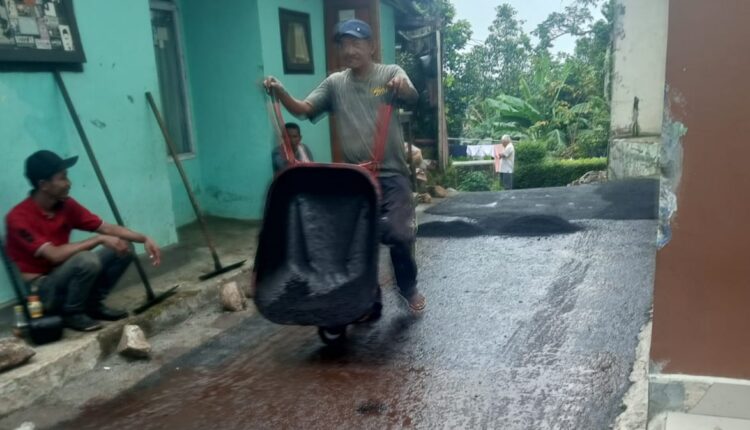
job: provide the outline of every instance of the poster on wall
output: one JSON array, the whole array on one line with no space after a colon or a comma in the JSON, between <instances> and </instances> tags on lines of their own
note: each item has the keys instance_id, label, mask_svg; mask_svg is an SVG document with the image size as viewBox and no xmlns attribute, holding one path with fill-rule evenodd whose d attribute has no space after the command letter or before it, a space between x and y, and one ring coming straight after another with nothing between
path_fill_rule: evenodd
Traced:
<instances>
[{"instance_id":1,"label":"poster on wall","mask_svg":"<svg viewBox=\"0 0 750 430\"><path fill-rule=\"evenodd\" d=\"M314 74L314 65L312 51L312 44L309 14L305 13L282 9L280 7L279 11L283 65L285 74Z\"/></svg>"},{"instance_id":2,"label":"poster on wall","mask_svg":"<svg viewBox=\"0 0 750 430\"><path fill-rule=\"evenodd\" d=\"M85 63L85 58L73 11L73 0L0 0L0 62L9 63Z\"/></svg>"}]
</instances>

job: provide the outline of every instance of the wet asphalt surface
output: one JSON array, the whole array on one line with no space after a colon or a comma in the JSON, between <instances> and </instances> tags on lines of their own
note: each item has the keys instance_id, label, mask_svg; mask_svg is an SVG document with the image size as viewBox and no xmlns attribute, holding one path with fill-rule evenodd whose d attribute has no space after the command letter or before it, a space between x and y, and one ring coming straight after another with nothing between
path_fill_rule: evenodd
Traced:
<instances>
[{"instance_id":1,"label":"wet asphalt surface","mask_svg":"<svg viewBox=\"0 0 750 430\"><path fill-rule=\"evenodd\" d=\"M656 227L654 216L655 182L637 182L566 189L459 195L433 208L421 220L422 226L433 222L434 235L419 238L417 250L420 287L428 299L428 309L421 319L411 318L391 285L384 286L384 317L376 323L350 327L348 345L340 351L323 346L312 327L278 326L254 316L193 350L189 351L114 400L87 406L79 417L53 427L60 429L360 429L408 428L431 429L607 429L617 416L635 356L638 331L647 320L652 293ZM547 216L526 224L526 232L458 237L440 236L440 221L478 222L487 217L512 222L516 217ZM577 230L563 234L548 234L549 219L571 223Z\"/></svg>"}]
</instances>

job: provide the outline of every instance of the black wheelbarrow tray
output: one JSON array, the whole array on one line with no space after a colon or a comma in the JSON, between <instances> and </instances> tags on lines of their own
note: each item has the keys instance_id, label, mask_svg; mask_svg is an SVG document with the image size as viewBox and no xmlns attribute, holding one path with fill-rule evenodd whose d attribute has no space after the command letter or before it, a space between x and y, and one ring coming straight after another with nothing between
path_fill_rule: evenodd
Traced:
<instances>
[{"instance_id":1,"label":"black wheelbarrow tray","mask_svg":"<svg viewBox=\"0 0 750 430\"><path fill-rule=\"evenodd\" d=\"M254 300L258 310L267 319L278 324L318 326L321 340L328 344L338 344L344 341L347 325L367 317L371 312L380 310L380 291L378 283L378 248L379 192L371 172L361 166L344 164L300 163L282 171L273 182L268 192L256 257L254 281Z\"/></svg>"}]
</instances>

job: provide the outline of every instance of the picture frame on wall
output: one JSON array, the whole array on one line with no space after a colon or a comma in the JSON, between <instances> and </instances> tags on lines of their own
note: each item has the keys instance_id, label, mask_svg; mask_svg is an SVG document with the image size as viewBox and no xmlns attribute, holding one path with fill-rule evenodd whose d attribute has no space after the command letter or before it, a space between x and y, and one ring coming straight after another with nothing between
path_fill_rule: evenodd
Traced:
<instances>
[{"instance_id":1,"label":"picture frame on wall","mask_svg":"<svg viewBox=\"0 0 750 430\"><path fill-rule=\"evenodd\" d=\"M283 65L285 74L314 74L314 63L312 45L310 22L310 15L306 13L279 8L279 14Z\"/></svg>"},{"instance_id":2,"label":"picture frame on wall","mask_svg":"<svg viewBox=\"0 0 750 430\"><path fill-rule=\"evenodd\" d=\"M0 0L0 63L47 63L80 64L86 61L76 20L72 0Z\"/></svg>"}]
</instances>

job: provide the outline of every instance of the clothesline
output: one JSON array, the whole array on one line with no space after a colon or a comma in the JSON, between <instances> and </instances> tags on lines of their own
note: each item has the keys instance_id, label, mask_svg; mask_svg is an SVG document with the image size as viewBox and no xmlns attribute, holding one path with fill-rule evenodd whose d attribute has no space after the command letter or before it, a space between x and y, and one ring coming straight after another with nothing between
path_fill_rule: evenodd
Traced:
<instances>
[{"instance_id":1,"label":"clothesline","mask_svg":"<svg viewBox=\"0 0 750 430\"><path fill-rule=\"evenodd\" d=\"M473 144L473 142L480 142L483 144L501 144L500 140L494 140L486 138L448 138L449 143L456 142L460 145L467 146L465 145Z\"/></svg>"},{"instance_id":2,"label":"clothesline","mask_svg":"<svg viewBox=\"0 0 750 430\"><path fill-rule=\"evenodd\" d=\"M484 144L482 145L466 145L466 156L471 158L494 157L494 145L488 144Z\"/></svg>"}]
</instances>

